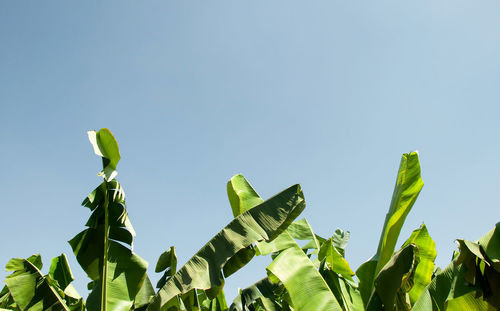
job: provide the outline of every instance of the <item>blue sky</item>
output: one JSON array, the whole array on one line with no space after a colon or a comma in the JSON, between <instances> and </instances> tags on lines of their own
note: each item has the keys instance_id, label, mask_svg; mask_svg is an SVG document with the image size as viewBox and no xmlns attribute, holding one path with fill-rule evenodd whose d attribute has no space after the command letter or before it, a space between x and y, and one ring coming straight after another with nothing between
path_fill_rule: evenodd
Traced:
<instances>
[{"instance_id":1,"label":"blue sky","mask_svg":"<svg viewBox=\"0 0 500 311\"><path fill-rule=\"evenodd\" d=\"M134 250L151 263L150 276L156 282L153 268L160 253L175 244L181 264L230 221L232 215L226 195L226 181L234 174L243 173L265 199L295 183L301 183L308 204L303 214L319 235L330 236L337 227L352 231L346 257L354 269L374 254L390 200L401 153L419 149L424 187L402 231L400 244L424 221L437 245L437 262L441 267L449 262L457 238L476 240L499 222L500 89L500 1L323 1L82 1L0 1L0 83L1 159L0 233L3 239L0 262L41 252L47 269L51 258L64 252L68 255L80 293L86 297L86 278L66 242L83 229L90 212L79 205L85 196L99 184L100 159L94 155L85 131L107 127L115 134L121 149L118 179L126 190L129 215L137 233ZM244 287L263 277L270 258L258 258L226 281L226 294L231 301L238 287Z\"/></svg>"}]
</instances>

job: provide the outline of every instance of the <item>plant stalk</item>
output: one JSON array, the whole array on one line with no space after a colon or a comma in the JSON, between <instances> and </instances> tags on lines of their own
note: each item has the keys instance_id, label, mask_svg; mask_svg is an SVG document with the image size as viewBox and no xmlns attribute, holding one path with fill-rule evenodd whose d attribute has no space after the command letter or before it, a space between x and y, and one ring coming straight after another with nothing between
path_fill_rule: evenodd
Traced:
<instances>
[{"instance_id":1,"label":"plant stalk","mask_svg":"<svg viewBox=\"0 0 500 311\"><path fill-rule=\"evenodd\" d=\"M109 244L109 209L108 211L109 204L107 184L107 180L102 183L104 190L104 205L103 203L105 220L104 229L104 243L103 266L102 278L101 295L101 311L107 311L107 279L108 269L107 265Z\"/></svg>"}]
</instances>

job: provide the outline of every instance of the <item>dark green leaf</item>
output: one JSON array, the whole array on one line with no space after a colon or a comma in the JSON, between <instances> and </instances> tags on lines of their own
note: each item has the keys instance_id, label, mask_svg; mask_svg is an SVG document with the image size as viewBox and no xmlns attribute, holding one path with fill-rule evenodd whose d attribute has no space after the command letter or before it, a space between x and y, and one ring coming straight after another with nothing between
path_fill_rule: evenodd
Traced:
<instances>
[{"instance_id":1,"label":"dark green leaf","mask_svg":"<svg viewBox=\"0 0 500 311\"><path fill-rule=\"evenodd\" d=\"M379 301L384 306L384 310L389 311L394 310L396 303L397 294L402 291L402 294L407 293L412 286L405 286L405 284L412 284L412 280L414 272L418 263L418 250L416 246L411 244L396 252L393 256L386 264L377 276L374 283L375 290L373 293L367 306L367 310L380 310ZM378 296L379 300L374 296Z\"/></svg>"}]
</instances>

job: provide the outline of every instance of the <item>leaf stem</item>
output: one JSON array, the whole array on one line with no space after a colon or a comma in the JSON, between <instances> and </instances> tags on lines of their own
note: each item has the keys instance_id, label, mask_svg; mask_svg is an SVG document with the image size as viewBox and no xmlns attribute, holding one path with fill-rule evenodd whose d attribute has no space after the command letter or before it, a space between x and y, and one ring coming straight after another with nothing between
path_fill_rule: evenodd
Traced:
<instances>
[{"instance_id":1,"label":"leaf stem","mask_svg":"<svg viewBox=\"0 0 500 311\"><path fill-rule=\"evenodd\" d=\"M108 181L103 181L102 185L104 193L104 205L103 203L105 220L104 229L104 242L103 265L102 281L101 292L101 311L107 311L107 278L108 270L107 263L108 259L109 239L109 211L108 206L109 208L108 187Z\"/></svg>"}]
</instances>

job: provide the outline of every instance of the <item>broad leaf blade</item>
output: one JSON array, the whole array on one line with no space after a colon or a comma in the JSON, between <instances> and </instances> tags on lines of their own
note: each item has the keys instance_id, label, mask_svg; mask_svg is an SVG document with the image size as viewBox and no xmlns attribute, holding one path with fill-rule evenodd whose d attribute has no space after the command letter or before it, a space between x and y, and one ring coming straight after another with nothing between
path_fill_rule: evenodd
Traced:
<instances>
[{"instance_id":1,"label":"broad leaf blade","mask_svg":"<svg viewBox=\"0 0 500 311\"><path fill-rule=\"evenodd\" d=\"M243 175L237 174L230 179L227 184L227 190L228 196L233 213L233 216L236 217L242 213L262 203L263 200L257 193Z\"/></svg>"},{"instance_id":2,"label":"broad leaf blade","mask_svg":"<svg viewBox=\"0 0 500 311\"><path fill-rule=\"evenodd\" d=\"M408 154L403 154L400 165L392 198L389 210L387 214L379 242L377 253L367 262L362 265L356 273L360 282L359 286L363 300L366 304L370 296L373 289L373 283L376 276L390 259L394 253L395 246L406 217L410 211L418 196L423 186L423 182L420 173L420 165L417 152L412 152Z\"/></svg>"},{"instance_id":3,"label":"broad leaf blade","mask_svg":"<svg viewBox=\"0 0 500 311\"><path fill-rule=\"evenodd\" d=\"M155 272L159 273L160 272L165 271L163 275L157 283L156 288L160 288L164 286L166 282L171 276L175 274L177 267L177 258L174 246L171 246L168 250L161 254L158 260L157 264L155 268Z\"/></svg>"},{"instance_id":4,"label":"broad leaf blade","mask_svg":"<svg viewBox=\"0 0 500 311\"><path fill-rule=\"evenodd\" d=\"M342 255L333 244L332 238L325 241L321 246L318 256L319 261L324 261L332 271L341 275L345 278L352 281L352 276L354 276L354 273L345 259Z\"/></svg>"},{"instance_id":5,"label":"broad leaf blade","mask_svg":"<svg viewBox=\"0 0 500 311\"><path fill-rule=\"evenodd\" d=\"M225 263L240 250L247 247L260 240L272 240L287 228L290 223L301 213L305 206L303 194L298 184L287 189L259 205L241 214L232 221L193 256L165 285L157 294L147 310L160 310L175 296L186 293L195 288L206 290L209 297L214 297L218 294L224 283L224 279L221 270Z\"/></svg>"},{"instance_id":6,"label":"broad leaf blade","mask_svg":"<svg viewBox=\"0 0 500 311\"><path fill-rule=\"evenodd\" d=\"M59 256L52 259L49 274L52 278L58 282L60 288L64 290L74 279L71 271L69 265L66 255L64 253Z\"/></svg>"},{"instance_id":7,"label":"broad leaf blade","mask_svg":"<svg viewBox=\"0 0 500 311\"><path fill-rule=\"evenodd\" d=\"M135 232L128 217L125 202L125 194L120 184L112 178L116 175L116 165L120 158L118 144L109 130L102 128L99 132L92 131L88 132L90 140L94 148L95 153L103 157L104 170L101 172L106 180L87 196L81 205L89 208L92 213L86 224L89 228L78 234L69 242L79 263L92 281L91 286L92 291L88 299L87 308L90 311L96 310L113 311L130 310L146 277L147 262L131 251ZM130 245L129 249L126 245Z\"/></svg>"},{"instance_id":8,"label":"broad leaf blade","mask_svg":"<svg viewBox=\"0 0 500 311\"><path fill-rule=\"evenodd\" d=\"M295 310L308 311L322 311L331 310L340 311L342 309L326 283L309 258L297 244L295 245L280 252L280 253L267 268L271 276L280 280L284 285L288 292Z\"/></svg>"},{"instance_id":9,"label":"broad leaf blade","mask_svg":"<svg viewBox=\"0 0 500 311\"><path fill-rule=\"evenodd\" d=\"M6 278L5 283L16 306L21 310L38 310L70 311L64 300L58 293L61 289L52 286L52 283L56 283L48 276L43 276L40 270L42 264L40 255L34 255L26 259L12 259L8 265L8 270L14 271L11 275Z\"/></svg>"},{"instance_id":10,"label":"broad leaf blade","mask_svg":"<svg viewBox=\"0 0 500 311\"><path fill-rule=\"evenodd\" d=\"M415 245L411 244L396 252L387 264L383 268L377 276L374 283L375 290L373 293L367 306L367 310L379 310L383 306L384 310L389 311L393 311L397 303L397 296L398 292L406 293L406 291L403 287L405 283L411 283L415 269L418 264L418 250ZM379 300L382 305L378 305Z\"/></svg>"},{"instance_id":11,"label":"broad leaf blade","mask_svg":"<svg viewBox=\"0 0 500 311\"><path fill-rule=\"evenodd\" d=\"M420 260L415 272L414 279L414 284L409 293L411 303L415 303L431 280L434 269L434 261L437 254L434 242L428 233L426 226L423 223L421 227L413 231L409 239L403 244L402 248L403 248L410 244L415 244L418 248Z\"/></svg>"},{"instance_id":12,"label":"broad leaf blade","mask_svg":"<svg viewBox=\"0 0 500 311\"><path fill-rule=\"evenodd\" d=\"M112 133L107 128L103 128L98 131L88 131L88 136L91 143L93 147L95 153L103 158L103 169L99 175L104 177L107 181L111 181L117 174L116 167L120 159L120 156L118 144Z\"/></svg>"}]
</instances>

